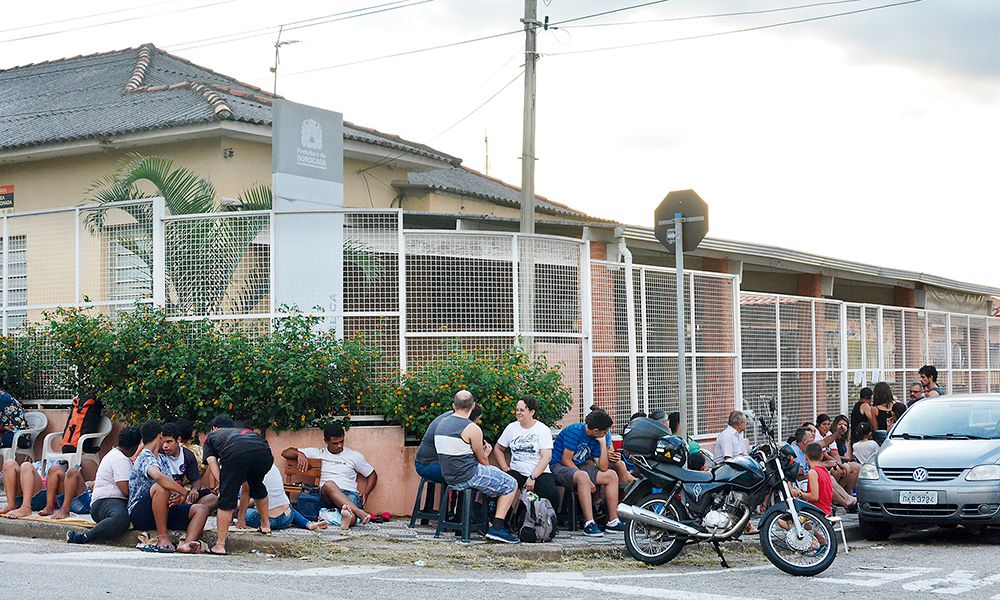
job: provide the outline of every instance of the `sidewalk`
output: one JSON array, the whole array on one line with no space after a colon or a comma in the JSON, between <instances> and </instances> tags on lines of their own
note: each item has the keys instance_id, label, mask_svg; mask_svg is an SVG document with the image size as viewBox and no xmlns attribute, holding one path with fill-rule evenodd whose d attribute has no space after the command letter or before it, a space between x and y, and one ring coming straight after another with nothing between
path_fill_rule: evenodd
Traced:
<instances>
[{"instance_id":1,"label":"sidewalk","mask_svg":"<svg viewBox=\"0 0 1000 600\"><path fill-rule=\"evenodd\" d=\"M398 517L386 523L353 527L346 536L336 527L318 533L300 529L290 529L263 535L256 532L232 530L227 544L230 552L275 556L311 557L381 563L418 564L429 566L476 566L493 563L499 560L518 568L530 568L543 561L549 567L585 560L590 564L613 562L618 566L628 565L643 566L627 557L622 533L609 533L600 538L585 537L581 532L560 531L552 543L506 545L489 542L475 534L469 544L463 544L453 533L444 533L441 538L434 538L435 529L427 526L408 527L409 517ZM35 516L30 520L0 518L0 535L61 540L73 526ZM760 558L758 536L723 545L727 556ZM686 549L678 559L710 564L717 560L709 543ZM841 514L849 543L853 547L860 539L857 516ZM135 547L139 531L130 531L106 544L123 547ZM206 543L215 543L216 520L211 516L202 539ZM89 515L72 515L76 519L90 521Z\"/></svg>"}]
</instances>

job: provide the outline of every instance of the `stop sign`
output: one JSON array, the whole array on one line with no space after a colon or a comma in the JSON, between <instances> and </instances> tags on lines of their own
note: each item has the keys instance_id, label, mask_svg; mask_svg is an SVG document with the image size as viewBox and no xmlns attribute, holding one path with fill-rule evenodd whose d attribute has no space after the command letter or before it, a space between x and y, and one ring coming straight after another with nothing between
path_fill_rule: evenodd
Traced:
<instances>
[{"instance_id":1,"label":"stop sign","mask_svg":"<svg viewBox=\"0 0 1000 600\"><path fill-rule=\"evenodd\" d=\"M690 189L670 192L654 211L654 217L655 235L670 253L675 253L673 239L668 240L667 233L674 228L674 224L663 222L673 220L677 212L686 218L703 217L703 220L683 223L683 240L682 247L684 252L694 251L708 232L708 205L695 191Z\"/></svg>"}]
</instances>

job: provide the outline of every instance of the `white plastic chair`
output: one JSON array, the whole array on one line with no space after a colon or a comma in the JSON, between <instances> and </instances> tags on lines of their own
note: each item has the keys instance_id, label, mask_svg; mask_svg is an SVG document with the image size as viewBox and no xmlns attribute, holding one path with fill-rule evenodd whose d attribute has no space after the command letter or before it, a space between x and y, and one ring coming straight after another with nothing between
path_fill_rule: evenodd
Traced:
<instances>
[{"instance_id":1,"label":"white plastic chair","mask_svg":"<svg viewBox=\"0 0 1000 600\"><path fill-rule=\"evenodd\" d=\"M843 545L845 553L849 553L849 547L846 538L846 534L842 518L838 516L826 517L833 527L835 533L840 532L843 541Z\"/></svg>"},{"instance_id":2,"label":"white plastic chair","mask_svg":"<svg viewBox=\"0 0 1000 600\"><path fill-rule=\"evenodd\" d=\"M75 452L71 453L56 452L52 448L52 442L63 435L63 432L54 432L47 435L44 440L43 447L43 459L48 467L57 461L67 461L70 468L79 467L85 457L100 465L100 458L98 453L84 453L83 449L87 440L95 440L95 444L99 447L105 438L111 433L113 425L110 419L103 415L98 432L90 434L83 434L79 438Z\"/></svg>"},{"instance_id":3,"label":"white plastic chair","mask_svg":"<svg viewBox=\"0 0 1000 600\"><path fill-rule=\"evenodd\" d=\"M0 450L0 455L5 460L16 460L17 455L22 455L27 457L28 461L34 461L34 444L37 437L40 433L46 429L48 422L47 417L44 413L38 412L25 412L25 418L28 425L27 429L19 430L15 432L12 440L11 447ZM25 437L29 438L31 443L27 448L20 448L19 443L20 439Z\"/></svg>"}]
</instances>

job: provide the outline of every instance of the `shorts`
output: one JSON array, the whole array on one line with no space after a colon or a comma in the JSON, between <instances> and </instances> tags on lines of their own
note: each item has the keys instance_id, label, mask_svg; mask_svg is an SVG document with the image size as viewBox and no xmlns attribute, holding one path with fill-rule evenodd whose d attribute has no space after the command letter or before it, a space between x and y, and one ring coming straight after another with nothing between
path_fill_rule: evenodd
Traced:
<instances>
[{"instance_id":1,"label":"shorts","mask_svg":"<svg viewBox=\"0 0 1000 600\"><path fill-rule=\"evenodd\" d=\"M496 467L478 464L476 471L472 477L465 482L450 485L454 489L460 491L467 489L473 489L491 497L497 497L506 495L517 489L517 484L514 478Z\"/></svg>"},{"instance_id":2,"label":"shorts","mask_svg":"<svg viewBox=\"0 0 1000 600\"><path fill-rule=\"evenodd\" d=\"M156 530L156 524L152 509L150 491L146 490L140 496L137 502L129 513L130 520L134 529L143 531ZM185 530L190 522L189 512L192 505L187 503L183 503L178 505L168 508L167 525L167 530Z\"/></svg>"},{"instance_id":3,"label":"shorts","mask_svg":"<svg viewBox=\"0 0 1000 600\"><path fill-rule=\"evenodd\" d=\"M340 492L345 495L347 499L360 509L363 509L364 505L361 496L358 492L345 490L340 487ZM327 508L334 508L338 510L343 507L338 506L334 506L330 500L324 497L322 501L323 506Z\"/></svg>"},{"instance_id":4,"label":"shorts","mask_svg":"<svg viewBox=\"0 0 1000 600\"><path fill-rule=\"evenodd\" d=\"M221 466L219 488L219 510L234 510L237 505L237 499L243 483L247 483L249 487L249 496L253 499L257 500L267 497L267 490L263 483L264 478L273 465L273 457L270 451L265 449L257 449L250 452L244 453L230 459Z\"/></svg>"},{"instance_id":5,"label":"shorts","mask_svg":"<svg viewBox=\"0 0 1000 600\"><path fill-rule=\"evenodd\" d=\"M574 485L573 478L578 471L583 471L587 473L592 483L597 486L597 478L599 470L597 466L591 463L586 463L579 468L573 467L567 467L561 464L550 465L550 469L558 484L562 487L568 489L573 489Z\"/></svg>"},{"instance_id":6,"label":"shorts","mask_svg":"<svg viewBox=\"0 0 1000 600\"><path fill-rule=\"evenodd\" d=\"M47 490L43 488L32 496L30 504L32 512L36 512L41 510L46 506L47 500ZM23 502L23 496L18 496L14 499L19 507Z\"/></svg>"},{"instance_id":7,"label":"shorts","mask_svg":"<svg viewBox=\"0 0 1000 600\"><path fill-rule=\"evenodd\" d=\"M441 471L440 463L427 464L423 464L419 463L415 463L415 469L417 473L422 478L435 483L442 484L446 484Z\"/></svg>"}]
</instances>

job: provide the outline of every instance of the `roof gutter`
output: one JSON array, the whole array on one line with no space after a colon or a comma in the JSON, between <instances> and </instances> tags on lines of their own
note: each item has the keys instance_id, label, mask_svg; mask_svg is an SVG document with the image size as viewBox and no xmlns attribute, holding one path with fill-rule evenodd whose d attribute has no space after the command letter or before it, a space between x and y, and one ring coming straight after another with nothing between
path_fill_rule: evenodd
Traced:
<instances>
[{"instance_id":1,"label":"roof gutter","mask_svg":"<svg viewBox=\"0 0 1000 600\"><path fill-rule=\"evenodd\" d=\"M728 254L738 254L806 265L821 269L836 270L881 278L905 280L967 293L995 296L1000 296L1000 288L962 282L933 275L905 270L882 267L822 256L788 249L745 242L706 237L700 245L698 250L713 251ZM624 232L626 237L637 240L659 243L652 229L638 226L627 225Z\"/></svg>"}]
</instances>

